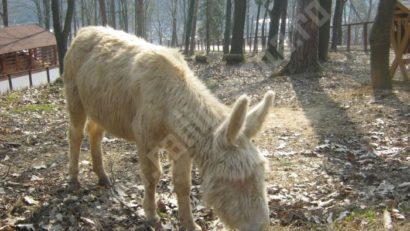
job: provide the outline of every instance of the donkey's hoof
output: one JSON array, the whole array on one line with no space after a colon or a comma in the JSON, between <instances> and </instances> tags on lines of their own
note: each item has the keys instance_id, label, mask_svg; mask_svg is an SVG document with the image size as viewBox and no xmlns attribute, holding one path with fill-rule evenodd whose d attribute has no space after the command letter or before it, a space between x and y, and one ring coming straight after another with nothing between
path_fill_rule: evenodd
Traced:
<instances>
[{"instance_id":1,"label":"donkey's hoof","mask_svg":"<svg viewBox=\"0 0 410 231\"><path fill-rule=\"evenodd\" d=\"M107 177L102 177L104 178L100 178L98 182L98 186L109 188L111 186L111 182L109 178Z\"/></svg>"}]
</instances>

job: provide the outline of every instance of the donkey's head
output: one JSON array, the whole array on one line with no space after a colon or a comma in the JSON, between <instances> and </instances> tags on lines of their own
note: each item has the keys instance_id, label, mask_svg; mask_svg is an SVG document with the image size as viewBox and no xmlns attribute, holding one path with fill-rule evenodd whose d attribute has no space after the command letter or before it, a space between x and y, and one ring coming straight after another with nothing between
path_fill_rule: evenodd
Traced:
<instances>
[{"instance_id":1,"label":"donkey's head","mask_svg":"<svg viewBox=\"0 0 410 231\"><path fill-rule=\"evenodd\" d=\"M268 92L262 101L248 112L248 98L242 95L235 103L232 112L218 128L213 137L211 151L213 155L204 176L204 193L205 201L211 206L222 221L232 228L238 228L241 230L264 230L269 224L269 211L266 197L265 176L265 160L251 141L251 139L260 129L268 113L274 97L273 92Z\"/></svg>"}]
</instances>

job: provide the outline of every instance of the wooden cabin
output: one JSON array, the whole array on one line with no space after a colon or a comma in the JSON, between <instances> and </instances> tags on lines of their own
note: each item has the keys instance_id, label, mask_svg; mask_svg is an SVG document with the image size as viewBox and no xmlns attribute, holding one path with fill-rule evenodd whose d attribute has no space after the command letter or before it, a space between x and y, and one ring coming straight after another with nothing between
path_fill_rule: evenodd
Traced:
<instances>
[{"instance_id":1,"label":"wooden cabin","mask_svg":"<svg viewBox=\"0 0 410 231\"><path fill-rule=\"evenodd\" d=\"M410 58L406 57L410 54L410 0L399 0L396 5L394 13L393 28L392 32L391 41L392 47L395 53L395 58L391 66L390 72L393 79L399 67L405 81L409 81L409 72L406 67L406 65L410 64Z\"/></svg>"},{"instance_id":2,"label":"wooden cabin","mask_svg":"<svg viewBox=\"0 0 410 231\"><path fill-rule=\"evenodd\" d=\"M0 28L0 78L4 77L9 74L14 75L23 74L27 74L28 71L35 71L44 69L47 67L53 67L58 66L58 62L56 41L53 33L50 32L37 25L20 25L14 26Z\"/></svg>"}]
</instances>

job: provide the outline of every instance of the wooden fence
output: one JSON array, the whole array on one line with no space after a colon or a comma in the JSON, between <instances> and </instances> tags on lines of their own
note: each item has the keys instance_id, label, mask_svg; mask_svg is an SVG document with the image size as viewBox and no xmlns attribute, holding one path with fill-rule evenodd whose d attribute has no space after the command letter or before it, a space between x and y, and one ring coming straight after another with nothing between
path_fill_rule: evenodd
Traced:
<instances>
[{"instance_id":1,"label":"wooden fence","mask_svg":"<svg viewBox=\"0 0 410 231\"><path fill-rule=\"evenodd\" d=\"M29 81L29 87L33 87L33 74L38 72L42 72L45 71L46 73L47 82L48 84L51 83L50 72L50 68L48 67L44 68L46 69L29 70L26 72L21 72L13 74L6 74L6 75L1 77L0 80L1 81L8 81L9 91L10 89L10 91L15 89L13 83L13 79L16 78L21 78L27 74L27 77Z\"/></svg>"}]
</instances>

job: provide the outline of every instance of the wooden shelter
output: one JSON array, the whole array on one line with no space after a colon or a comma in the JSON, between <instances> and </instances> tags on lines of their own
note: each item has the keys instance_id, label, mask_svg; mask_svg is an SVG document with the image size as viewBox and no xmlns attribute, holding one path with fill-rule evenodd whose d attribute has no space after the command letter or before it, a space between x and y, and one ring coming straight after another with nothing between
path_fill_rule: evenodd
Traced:
<instances>
[{"instance_id":1,"label":"wooden shelter","mask_svg":"<svg viewBox=\"0 0 410 231\"><path fill-rule=\"evenodd\" d=\"M391 38L391 43L396 55L394 60L391 66L390 73L393 79L398 67L401 70L404 80L409 81L409 74L406 65L410 63L410 58L406 57L407 54L410 54L410 0L399 0L396 5L394 13L393 28Z\"/></svg>"},{"instance_id":2,"label":"wooden shelter","mask_svg":"<svg viewBox=\"0 0 410 231\"><path fill-rule=\"evenodd\" d=\"M44 29L37 25L21 25L17 26L13 26L0 28L0 78L10 74L22 74L31 71L41 70L50 67L58 66L57 49L54 34Z\"/></svg>"}]
</instances>

